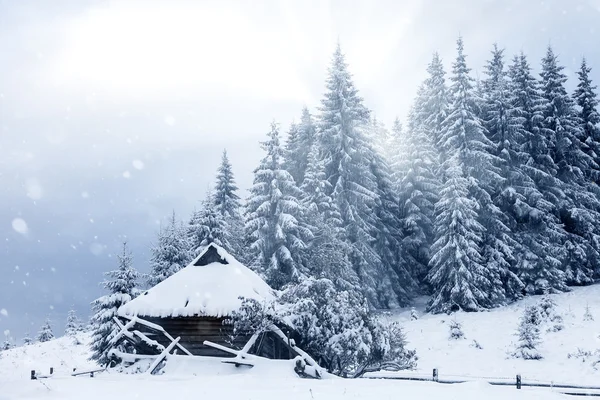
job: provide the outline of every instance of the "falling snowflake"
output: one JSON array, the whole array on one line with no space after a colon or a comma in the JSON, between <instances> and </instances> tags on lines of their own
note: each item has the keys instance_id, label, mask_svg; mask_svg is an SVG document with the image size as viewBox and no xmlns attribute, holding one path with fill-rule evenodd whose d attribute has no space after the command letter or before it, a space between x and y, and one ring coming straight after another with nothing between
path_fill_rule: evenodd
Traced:
<instances>
[{"instance_id":1,"label":"falling snowflake","mask_svg":"<svg viewBox=\"0 0 600 400\"><path fill-rule=\"evenodd\" d=\"M8 312L5 308L1 308L3 309L0 309L0 315L7 317L8 316Z\"/></svg>"},{"instance_id":2,"label":"falling snowflake","mask_svg":"<svg viewBox=\"0 0 600 400\"><path fill-rule=\"evenodd\" d=\"M131 173L128 171L124 171L126 172L123 172L122 176L127 179L131 178Z\"/></svg>"},{"instance_id":3,"label":"falling snowflake","mask_svg":"<svg viewBox=\"0 0 600 400\"><path fill-rule=\"evenodd\" d=\"M40 200L43 194L43 189L41 185L37 179L28 179L25 185L26 189L26 195L33 200Z\"/></svg>"},{"instance_id":4,"label":"falling snowflake","mask_svg":"<svg viewBox=\"0 0 600 400\"><path fill-rule=\"evenodd\" d=\"M144 168L144 164L141 160L137 159L135 160L133 160L132 163L133 167L138 170L142 170Z\"/></svg>"},{"instance_id":5,"label":"falling snowflake","mask_svg":"<svg viewBox=\"0 0 600 400\"><path fill-rule=\"evenodd\" d=\"M23 219L19 218L15 218L12 222L12 228L17 232L21 234L26 235L28 232L28 228L27 224Z\"/></svg>"}]
</instances>

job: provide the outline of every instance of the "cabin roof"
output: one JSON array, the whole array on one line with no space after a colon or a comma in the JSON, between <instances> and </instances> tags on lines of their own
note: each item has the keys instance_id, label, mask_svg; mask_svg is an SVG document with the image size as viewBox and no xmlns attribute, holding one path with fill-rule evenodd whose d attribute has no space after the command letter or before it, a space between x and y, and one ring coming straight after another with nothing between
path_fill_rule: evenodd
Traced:
<instances>
[{"instance_id":1,"label":"cabin roof","mask_svg":"<svg viewBox=\"0 0 600 400\"><path fill-rule=\"evenodd\" d=\"M254 272L239 262L222 248L215 244L210 244L199 256L187 266L118 309L118 315L135 315L153 317L170 317L203 316L222 317L230 315L242 305L239 297L251 298L261 301L274 299L274 290Z\"/></svg>"}]
</instances>

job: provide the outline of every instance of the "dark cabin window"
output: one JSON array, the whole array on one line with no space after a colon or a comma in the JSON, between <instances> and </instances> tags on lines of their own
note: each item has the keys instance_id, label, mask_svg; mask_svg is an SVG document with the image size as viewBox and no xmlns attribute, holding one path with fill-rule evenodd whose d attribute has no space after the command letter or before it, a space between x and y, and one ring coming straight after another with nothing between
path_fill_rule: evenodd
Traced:
<instances>
[{"instance_id":1,"label":"dark cabin window","mask_svg":"<svg viewBox=\"0 0 600 400\"><path fill-rule=\"evenodd\" d=\"M220 256L215 246L209 245L208 249L205 252L194 264L194 266L203 266L208 265L215 262L223 264L228 264L227 260L226 260Z\"/></svg>"}]
</instances>

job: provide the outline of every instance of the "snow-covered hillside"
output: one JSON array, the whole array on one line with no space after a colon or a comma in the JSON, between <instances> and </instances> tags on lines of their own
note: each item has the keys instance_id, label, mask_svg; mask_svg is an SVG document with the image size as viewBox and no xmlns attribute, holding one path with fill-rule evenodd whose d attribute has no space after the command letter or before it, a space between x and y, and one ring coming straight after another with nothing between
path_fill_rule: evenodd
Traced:
<instances>
[{"instance_id":1,"label":"snow-covered hillside","mask_svg":"<svg viewBox=\"0 0 600 400\"><path fill-rule=\"evenodd\" d=\"M426 298L416 308L420 316L419 320L411 320L410 308L402 310L387 318L400 321L405 330L410 348L416 348L419 359L418 369L430 375L433 368L438 368L440 376L457 375L467 375L479 377L513 377L520 373L524 379L533 379L563 383L576 383L597 384L600 380L600 371L593 368L592 363L600 359L600 354L589 357L584 363L581 358L569 357L569 353L576 353L579 349L593 352L600 347L600 284L586 287L574 288L572 292L549 296L557 303L556 311L563 317L564 330L557 332L548 332L542 327L540 353L544 358L540 360L530 360L516 359L508 355L514 350L517 339L515 335L520 317L527 306L538 304L542 296L533 296L508 306L486 312L428 315L423 313ZM454 320L460 322L466 339L449 340L449 323ZM583 321L587 304L595 320ZM476 347L474 340L480 345L481 349Z\"/></svg>"},{"instance_id":2,"label":"snow-covered hillside","mask_svg":"<svg viewBox=\"0 0 600 400\"><path fill-rule=\"evenodd\" d=\"M0 352L0 382L4 380L21 380L30 379L30 370L35 370L42 374L48 374L51 367L54 368L55 374L62 375L68 374L72 372L74 368L87 370L97 368L96 364L88 359L90 355L89 346L90 334L80 333L75 338L71 337L63 337L42 343L36 343Z\"/></svg>"},{"instance_id":3,"label":"snow-covered hillside","mask_svg":"<svg viewBox=\"0 0 600 400\"><path fill-rule=\"evenodd\" d=\"M20 347L0 353L0 399L41 399L45 398L80 399L83 392L89 400L137 396L141 398L161 398L167 395L181 398L213 397L243 399L276 399L284 396L290 399L343 399L349 396L361 399L415 398L464 400L485 398L546 399L563 398L552 390L525 388L519 392L513 387L493 387L481 382L455 385L442 385L433 383L367 379L351 380L331 378L320 381L298 379L289 361L271 361L249 370L222 364L217 360L191 360L182 356L169 364L163 376L127 375L114 372L98 374L95 378L69 376L72 369L85 370L94 368L95 364L89 361L88 335L82 333L78 338L81 344L75 344L73 339L65 337L46 342ZM423 314L424 300L416 308L420 315L420 319L412 320L409 308L385 317L403 322L410 348L416 348L419 357L418 370L429 376L433 368L439 368L441 378L449 378L453 375L498 378L512 378L519 372L525 380L552 381L556 383L574 383L597 384L600 373L593 368L594 356L584 362L579 358L567 357L579 349L593 351L600 347L600 285L574 289L569 293L551 296L563 318L564 330L557 332L547 332L543 329L540 351L544 358L538 361L527 361L508 357L516 341L515 333L521 314L527 306L539 303L542 297L532 297L506 307L484 313L458 313L451 316ZM460 322L466 339L449 340L449 323L452 319ZM55 368L55 377L39 381L28 380L32 368L46 374L50 366ZM587 304L595 320L583 321ZM474 345L475 340L482 349Z\"/></svg>"}]
</instances>

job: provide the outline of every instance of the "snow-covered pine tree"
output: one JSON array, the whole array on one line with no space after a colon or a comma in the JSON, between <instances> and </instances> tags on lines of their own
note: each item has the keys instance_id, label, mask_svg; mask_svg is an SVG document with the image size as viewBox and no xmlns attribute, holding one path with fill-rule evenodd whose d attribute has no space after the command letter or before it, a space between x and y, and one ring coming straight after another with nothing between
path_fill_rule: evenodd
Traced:
<instances>
[{"instance_id":1,"label":"snow-covered pine tree","mask_svg":"<svg viewBox=\"0 0 600 400\"><path fill-rule=\"evenodd\" d=\"M597 183L600 183L600 170L597 168L600 164L600 112L598 109L599 104L598 97L596 92L597 86L593 85L592 81L590 77L591 68L587 65L587 60L583 58L580 69L577 73L579 81L576 89L573 95L574 100L579 107L579 118L583 135L582 139L587 149L588 154L594 162L594 168L586 171L586 175Z\"/></svg>"},{"instance_id":2,"label":"snow-covered pine tree","mask_svg":"<svg viewBox=\"0 0 600 400\"><path fill-rule=\"evenodd\" d=\"M290 283L299 281L308 274L303 255L308 243L312 238L312 232L304 220L305 214L303 204L300 200L302 194L296 185L291 175L283 167L283 150L280 144L279 131L278 125L273 121L267 142L262 142L262 147L267 153L254 172L254 179L246 207L246 234L256 260L255 265L273 288L280 289Z\"/></svg>"},{"instance_id":3,"label":"snow-covered pine tree","mask_svg":"<svg viewBox=\"0 0 600 400\"><path fill-rule=\"evenodd\" d=\"M105 273L106 278L102 283L103 288L107 290L109 293L93 301L92 306L94 313L91 320L93 334L92 335L91 348L92 354L90 359L97 361L101 365L107 365L109 362L108 353L111 349L110 342L117 333L118 329L113 319L116 315L119 307L133 299L137 295L138 291L136 287L139 274L132 264L133 262L132 255L127 246L127 243L123 243L122 253L117 255L118 265L117 269Z\"/></svg>"},{"instance_id":4,"label":"snow-covered pine tree","mask_svg":"<svg viewBox=\"0 0 600 400\"><path fill-rule=\"evenodd\" d=\"M586 172L598 168L585 143L584 133L572 99L568 94L565 87L567 76L562 72L564 68L558 64L558 59L550 46L542 62L541 83L542 89L544 122L542 132L547 137L550 144L550 154L557 167L557 177L560 179L565 196L559 201L558 215L567 233L566 241L564 245L568 253L563 266L567 283L574 284L583 284L592 283L595 274L600 270L600 255L597 249L600 242L599 228L595 222L600 219L600 201L597 191L586 178Z\"/></svg>"},{"instance_id":5,"label":"snow-covered pine tree","mask_svg":"<svg viewBox=\"0 0 600 400\"><path fill-rule=\"evenodd\" d=\"M151 251L152 255L150 261L150 272L147 277L147 286L152 287L161 282L187 265L193 256L192 251L198 249L191 249L187 234L181 222L176 219L175 212L173 212L169 223L165 228L161 228L158 234L157 243L152 247Z\"/></svg>"},{"instance_id":6,"label":"snow-covered pine tree","mask_svg":"<svg viewBox=\"0 0 600 400\"><path fill-rule=\"evenodd\" d=\"M5 351L10 349L14 347L14 345L11 340L11 338L7 336L0 349L1 350Z\"/></svg>"},{"instance_id":7,"label":"snow-covered pine tree","mask_svg":"<svg viewBox=\"0 0 600 400\"><path fill-rule=\"evenodd\" d=\"M449 337L451 340L455 340L464 339L465 337L464 333L462 329L462 324L455 319L454 319L450 321L449 326Z\"/></svg>"},{"instance_id":8,"label":"snow-covered pine tree","mask_svg":"<svg viewBox=\"0 0 600 400\"><path fill-rule=\"evenodd\" d=\"M238 188L236 184L231 164L228 158L226 150L224 150L222 156L221 163L218 169L214 195L214 203L221 215L232 217L239 215L241 205L240 202L240 198L237 193L238 192Z\"/></svg>"},{"instance_id":9,"label":"snow-covered pine tree","mask_svg":"<svg viewBox=\"0 0 600 400\"><path fill-rule=\"evenodd\" d=\"M206 194L206 198L202 203L200 209L194 211L190 220L188 227L188 241L192 257L196 257L207 246L211 243L215 243L228 251L232 250L229 241L229 235L228 231L229 227L226 222L226 217L219 212L218 205L215 200L215 195L210 191Z\"/></svg>"},{"instance_id":10,"label":"snow-covered pine tree","mask_svg":"<svg viewBox=\"0 0 600 400\"><path fill-rule=\"evenodd\" d=\"M427 278L432 287L433 296L428 305L428 310L435 313L455 311L461 309L467 311L477 311L492 305L486 290L491 286L487 270L483 264L480 243L484 228L477 220L477 214L479 207L477 201L469 197L469 180L465 178L455 156L445 162L447 179L440 193L440 200L435 204L436 217L435 222L436 240L432 248L432 256L430 260L430 271Z\"/></svg>"},{"instance_id":11,"label":"snow-covered pine tree","mask_svg":"<svg viewBox=\"0 0 600 400\"><path fill-rule=\"evenodd\" d=\"M429 112L423 108L427 102L427 97L433 91L438 89L427 87L429 80L422 85L409 115L408 128L405 133L404 146L404 153L400 157L404 158L402 178L398 186L399 199L403 238L402 242L403 258L407 265L411 265L411 273L418 282L424 282L429 269L430 248L434 240L434 229L433 225L435 217L434 207L439 198L441 183L438 175L439 167L439 157L432 142L433 130L429 132L425 119Z\"/></svg>"},{"instance_id":12,"label":"snow-covered pine tree","mask_svg":"<svg viewBox=\"0 0 600 400\"><path fill-rule=\"evenodd\" d=\"M408 168L407 151L406 136L403 125L398 117L396 117L391 129L389 147L389 163L392 175L391 177L396 193L399 193L401 189L401 183Z\"/></svg>"},{"instance_id":13,"label":"snow-covered pine tree","mask_svg":"<svg viewBox=\"0 0 600 400\"><path fill-rule=\"evenodd\" d=\"M371 169L375 157L373 149L368 142L365 133L369 120L369 110L363 105L363 101L354 85L339 43L333 56L326 83L326 92L321 103L317 139L319 150L319 157L324 163L324 179L328 181L331 192L327 194L331 197L340 213L342 222L339 232L341 238L351 246L349 258L361 282L361 286L370 304L375 307L384 306L379 299L391 299L393 294L381 292L393 286L387 273L389 269L373 246L376 240L372 231L380 222L372 212L378 201L378 182Z\"/></svg>"},{"instance_id":14,"label":"snow-covered pine tree","mask_svg":"<svg viewBox=\"0 0 600 400\"><path fill-rule=\"evenodd\" d=\"M316 134L316 128L311 115L307 107L303 107L300 123L291 125L286 143L284 155L284 164L285 168L292 176L299 187L304 179L304 175L308 166L308 158L314 142Z\"/></svg>"},{"instance_id":15,"label":"snow-covered pine tree","mask_svg":"<svg viewBox=\"0 0 600 400\"><path fill-rule=\"evenodd\" d=\"M301 188L302 194L302 202L306 210L306 219L313 230L313 239L309 245L307 253L307 265L311 276L328 279L332 281L339 290L356 290L360 292L359 281L347 256L350 251L347 243L340 239L339 230L342 224L341 217L336 205L331 198L327 195L329 182L324 179L324 169L322 161L318 157L318 146L314 143L309 154L307 167Z\"/></svg>"},{"instance_id":16,"label":"snow-covered pine tree","mask_svg":"<svg viewBox=\"0 0 600 400\"><path fill-rule=\"evenodd\" d=\"M518 343L514 353L513 352L513 357L518 358L522 358L526 360L540 360L542 357L537 348L541 341L540 339L539 326L541 321L538 308L534 306L526 308L520 320L517 334L518 338Z\"/></svg>"},{"instance_id":17,"label":"snow-covered pine tree","mask_svg":"<svg viewBox=\"0 0 600 400\"><path fill-rule=\"evenodd\" d=\"M375 217L371 234L374 239L373 248L381 259L380 272L386 279L380 281L380 285L377 289L379 305L390 309L398 304L406 305L418 290L418 285L407 268L407 262L403 259L402 243L402 223L399 210L399 200L392 183L392 173L384 157L376 151L372 151L371 156L370 169L375 179L377 196L373 213Z\"/></svg>"},{"instance_id":18,"label":"snow-covered pine tree","mask_svg":"<svg viewBox=\"0 0 600 400\"><path fill-rule=\"evenodd\" d=\"M525 286L525 294L541 294L550 291L565 290L563 273L560 269L563 259L566 255L562 245L565 233L557 217L556 205L563 194L560 183L555 177L557 168L549 154L550 144L548 140L541 132L541 125L543 121L541 92L525 55L522 53L514 57L509 69L509 81L510 105L507 116L509 128L507 132L513 137L510 141L511 146L519 144L515 149L515 158L520 160L515 173L506 179L515 186L514 193L507 189L505 198L508 203L512 202L514 223L511 227L519 244L517 248L519 254L515 268L518 275ZM524 174L519 174L518 168Z\"/></svg>"},{"instance_id":19,"label":"snow-covered pine tree","mask_svg":"<svg viewBox=\"0 0 600 400\"><path fill-rule=\"evenodd\" d=\"M590 309L589 304L586 304L585 311L583 316L583 320L586 321L593 321L594 319Z\"/></svg>"},{"instance_id":20,"label":"snow-covered pine tree","mask_svg":"<svg viewBox=\"0 0 600 400\"><path fill-rule=\"evenodd\" d=\"M467 66L462 38L459 37L457 45L458 55L453 66L452 84L450 88L451 103L449 116L445 122L447 129L442 136L443 145L458 152L458 161L469 183L469 195L479 203L478 220L484 228L480 244L490 286L484 289L492 305L504 304L507 299L505 283L515 278L508 269L513 259L511 244L510 230L506 225L503 213L494 203L493 199L504 182L499 165L501 161L495 153L494 144L487 136L481 120L483 101L480 94L474 95L473 80L469 75L470 70ZM509 286L518 286L518 282Z\"/></svg>"},{"instance_id":21,"label":"snow-covered pine tree","mask_svg":"<svg viewBox=\"0 0 600 400\"><path fill-rule=\"evenodd\" d=\"M224 219L225 238L229 244L228 251L241 261L245 262L244 239L242 235L244 224L240 199L238 194L238 188L234 176L231 164L228 158L226 151L224 150L221 162L217 172L214 198L217 208Z\"/></svg>"},{"instance_id":22,"label":"snow-covered pine tree","mask_svg":"<svg viewBox=\"0 0 600 400\"><path fill-rule=\"evenodd\" d=\"M450 102L448 90L445 80L445 73L442 61L438 53L434 53L432 60L427 68L428 76L423 86L424 93L420 96L423 100L417 110L421 113L416 118L423 123L421 128L428 137L430 142L436 150L438 157L438 165L440 165L446 160L445 147L442 142L442 135L445 128L444 124L448 115L449 111ZM443 174L440 173L441 178L443 183Z\"/></svg>"},{"instance_id":23,"label":"snow-covered pine tree","mask_svg":"<svg viewBox=\"0 0 600 400\"><path fill-rule=\"evenodd\" d=\"M41 328L39 332L37 337L37 341L41 343L46 342L52 340L56 336L54 336L50 322L51 321L47 318Z\"/></svg>"},{"instance_id":24,"label":"snow-covered pine tree","mask_svg":"<svg viewBox=\"0 0 600 400\"><path fill-rule=\"evenodd\" d=\"M25 335L22 340L23 341L23 345L27 346L33 343L33 341L30 336L29 332L26 332Z\"/></svg>"},{"instance_id":25,"label":"snow-covered pine tree","mask_svg":"<svg viewBox=\"0 0 600 400\"><path fill-rule=\"evenodd\" d=\"M501 179L495 164L497 159L490 151L491 143L484 134L484 130L476 113L472 90L472 82L464 53L462 38L457 41L458 54L453 66L452 84L450 91L452 101L440 140L447 158L442 166L446 180L436 207L436 237L430 262L429 282L433 285L433 295L428 308L435 313L459 309L474 311L503 303L506 297L502 278L505 272L498 267L499 263L485 264L489 259L507 257L502 251L509 250L502 244L500 212L493 204L489 193Z\"/></svg>"},{"instance_id":26,"label":"snow-covered pine tree","mask_svg":"<svg viewBox=\"0 0 600 400\"><path fill-rule=\"evenodd\" d=\"M66 326L65 327L65 335L68 336L72 337L76 335L76 334L80 329L81 325L74 309L71 309L68 313Z\"/></svg>"},{"instance_id":27,"label":"snow-covered pine tree","mask_svg":"<svg viewBox=\"0 0 600 400\"><path fill-rule=\"evenodd\" d=\"M521 212L526 200L528 179L520 167L522 162L528 158L522 151L523 140L511 101L508 74L504 67L504 50L494 45L492 52L492 59L487 62L485 69L485 78L481 83L482 88L481 113L488 138L493 146L488 150L496 157L495 163L499 168L499 174L503 179L496 179L493 185L487 185L487 190L492 201L487 208L493 212L484 211L482 222L488 232L483 250L487 265L492 269L500 272L505 292L505 296L509 301L521 298L524 285L517 275L516 264L520 256L519 242L515 240L513 233L517 228L517 221L515 215Z\"/></svg>"}]
</instances>

